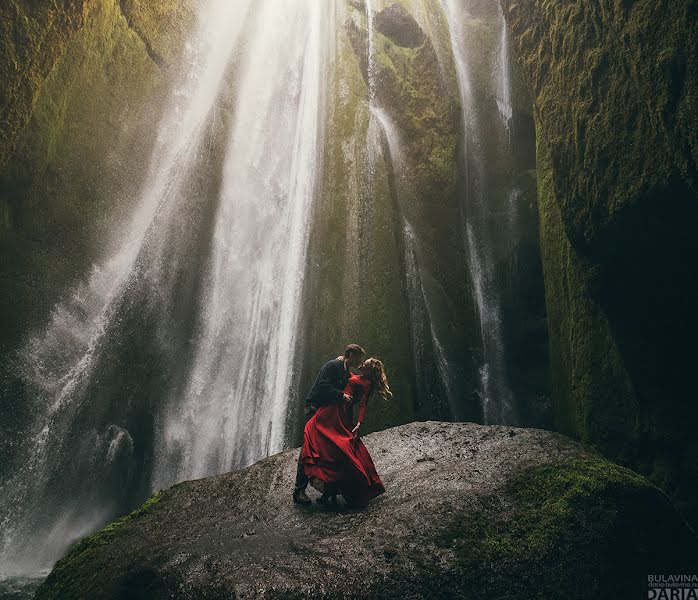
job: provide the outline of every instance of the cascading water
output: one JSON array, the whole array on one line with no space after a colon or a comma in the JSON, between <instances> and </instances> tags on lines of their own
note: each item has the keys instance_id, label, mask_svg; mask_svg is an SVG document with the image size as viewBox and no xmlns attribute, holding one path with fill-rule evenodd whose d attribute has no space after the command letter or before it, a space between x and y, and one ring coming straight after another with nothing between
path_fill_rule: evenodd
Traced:
<instances>
[{"instance_id":1,"label":"cascading water","mask_svg":"<svg viewBox=\"0 0 698 600\"><path fill-rule=\"evenodd\" d=\"M466 189L463 219L469 257L469 264L475 301L478 308L483 348L483 363L481 367L481 396L483 419L486 424L496 423L515 424L517 420L513 394L507 382L506 359L499 288L495 271L496 263L495 235L507 237L510 232L505 230L508 219L497 219L492 189L488 187L487 167L481 128L484 117L479 99L475 97L472 79L473 46L466 37L462 26L469 16L469 1L462 3L458 0L443 0L449 26L462 108L465 148ZM502 37L499 46L498 58L495 62L495 94L503 127L508 131L512 112L509 97L509 78L506 36L501 10Z\"/></svg>"},{"instance_id":2,"label":"cascading water","mask_svg":"<svg viewBox=\"0 0 698 600\"><path fill-rule=\"evenodd\" d=\"M367 27L367 39L368 43L367 54L367 71L368 101L371 108L375 103L375 80L376 76L375 53L375 30L374 19L375 13L373 9L373 4L371 0L366 0L365 5L366 9Z\"/></svg>"},{"instance_id":3,"label":"cascading water","mask_svg":"<svg viewBox=\"0 0 698 600\"><path fill-rule=\"evenodd\" d=\"M508 34L503 12L500 5L499 10L500 34L498 46L496 66L496 100L497 106L507 132L508 142L511 142L511 123L513 116L513 109L511 103L511 87L509 63L509 51Z\"/></svg>"},{"instance_id":4,"label":"cascading water","mask_svg":"<svg viewBox=\"0 0 698 600\"><path fill-rule=\"evenodd\" d=\"M253 30L266 32L252 39L239 75L233 125L224 162L220 205L215 220L210 268L204 287L200 326L187 387L164 407L159 434L159 458L155 473L156 485L201 476L245 465L283 447L299 306L307 243L307 225L317 169L324 65L326 58L329 5L322 3L291 3L265 2L258 8Z\"/></svg>"},{"instance_id":5,"label":"cascading water","mask_svg":"<svg viewBox=\"0 0 698 600\"><path fill-rule=\"evenodd\" d=\"M322 124L324 68L330 57L333 4L270 0L233 2L212 0L199 12L201 26L185 52L188 66L161 127L149 175L134 221L125 227L119 252L94 270L92 277L55 311L48 329L30 340L24 354L28 392L36 399L33 433L18 456L14 475L2 483L0 570L2 576L41 573L74 540L146 497L151 491L184 478L216 473L249 463L283 446L307 242L306 224L314 193Z\"/></svg>"}]
</instances>

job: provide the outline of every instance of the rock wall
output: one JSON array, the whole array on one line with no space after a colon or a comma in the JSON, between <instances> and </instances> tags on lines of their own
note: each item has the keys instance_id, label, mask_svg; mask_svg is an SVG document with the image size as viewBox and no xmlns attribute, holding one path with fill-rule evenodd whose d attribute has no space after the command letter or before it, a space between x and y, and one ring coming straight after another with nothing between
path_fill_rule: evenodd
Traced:
<instances>
[{"instance_id":1,"label":"rock wall","mask_svg":"<svg viewBox=\"0 0 698 600\"><path fill-rule=\"evenodd\" d=\"M698 485L698 443L695 436L698 414L692 377L696 356L698 286L694 275L698 258L698 240L693 231L698 215L696 180L698 157L698 104L695 99L698 91L698 4L692 0L620 2L608 0L551 2L501 0L517 55L533 97L537 126L539 200L541 215L541 237L550 337L556 427L597 445L608 455L640 470L669 492L695 523Z\"/></svg>"},{"instance_id":2,"label":"rock wall","mask_svg":"<svg viewBox=\"0 0 698 600\"><path fill-rule=\"evenodd\" d=\"M3 23L8 23L3 39L2 66L4 101L2 109L3 153L0 159L0 241L3 251L2 276L12 278L13 290L2 289L3 341L10 342L22 324L16 320L20 310L26 322L37 323L59 290L102 248L111 226L132 207L130 197L137 191L147 166L160 108L158 97L168 82L169 66L174 62L194 17L185 0L144 5L136 1L44 3L43 7L31 7L29 3L13 2L2 10ZM63 244L66 236L71 238L71 256Z\"/></svg>"},{"instance_id":3,"label":"rock wall","mask_svg":"<svg viewBox=\"0 0 698 600\"><path fill-rule=\"evenodd\" d=\"M308 389L319 365L340 350L347 341L358 341L389 366L388 375L395 388L395 402L377 402L368 413L368 431L417 418L441 418L482 422L480 368L483 363L483 344L471 278L465 228L467 174L475 155L485 166L483 178L492 228L500 227L514 179L519 190L517 239L492 249L497 256L497 282L503 282L504 340L511 352L509 373L527 424L544 425L548 390L547 343L537 231L532 113L530 101L516 64L512 65L513 124L509 139L504 139L492 78L499 44L499 14L494 6L472 2L461 34L467 38L473 93L481 119L482 145L465 151L464 124L449 24L441 3L431 0L355 2L347 2L338 12L337 60L331 84L334 98L326 131L322 184L316 202L307 279L305 315L311 315L303 337L303 367L299 388ZM512 157L500 150L511 142Z\"/></svg>"},{"instance_id":4,"label":"rock wall","mask_svg":"<svg viewBox=\"0 0 698 600\"><path fill-rule=\"evenodd\" d=\"M3 420L3 429L18 427L30 405L22 399L21 385L8 361L22 334L44 325L51 308L108 248L112 230L131 212L147 170L158 119L164 106L159 102L168 86L186 35L195 20L189 0L175 0L152 3L139 0L66 1L36 2L13 0L0 8L0 75L2 82L0 113L0 261L0 321L2 357L1 412L12 417Z\"/></svg>"}]
</instances>

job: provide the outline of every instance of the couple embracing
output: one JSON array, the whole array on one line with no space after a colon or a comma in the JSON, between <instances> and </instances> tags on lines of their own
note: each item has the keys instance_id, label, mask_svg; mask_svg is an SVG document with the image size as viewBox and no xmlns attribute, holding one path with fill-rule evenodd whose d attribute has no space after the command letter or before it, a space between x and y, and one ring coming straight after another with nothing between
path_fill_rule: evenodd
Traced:
<instances>
[{"instance_id":1,"label":"couple embracing","mask_svg":"<svg viewBox=\"0 0 698 600\"><path fill-rule=\"evenodd\" d=\"M371 458L359 435L359 429L364 418L368 399L376 394L385 399L392 396L381 361L375 358L364 359L365 352L359 345L352 344L346 347L344 355L329 361L322 367L305 401L305 424L303 446L300 454L293 497L294 502L303 505L310 505L311 501L305 493L308 483L323 494L317 501L323 505L334 501L339 493L350 506L364 506L372 499L385 491ZM357 423L353 425L353 407L357 403L359 407Z\"/></svg>"}]
</instances>

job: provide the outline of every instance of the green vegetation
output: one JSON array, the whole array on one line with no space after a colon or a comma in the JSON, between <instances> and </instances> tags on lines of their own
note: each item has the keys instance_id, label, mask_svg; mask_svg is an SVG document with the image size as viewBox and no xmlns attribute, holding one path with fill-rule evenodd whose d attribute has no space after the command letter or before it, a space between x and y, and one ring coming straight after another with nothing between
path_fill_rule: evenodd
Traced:
<instances>
[{"instance_id":1,"label":"green vegetation","mask_svg":"<svg viewBox=\"0 0 698 600\"><path fill-rule=\"evenodd\" d=\"M540 556L560 551L560 546L579 549L589 531L583 531L578 525L585 521L593 522L600 535L608 528L612 527L622 506L618 502L618 495L629 489L639 489L652 487L647 481L632 471L599 458L583 458L564 463L539 466L520 472L508 486L507 491L513 502L515 514L506 528L500 531L486 530L483 545L490 552L522 556L529 555Z\"/></svg>"},{"instance_id":2,"label":"green vegetation","mask_svg":"<svg viewBox=\"0 0 698 600\"><path fill-rule=\"evenodd\" d=\"M455 547L464 564L467 585L488 590L497 597L574 598L622 597L633 583L640 589L646 575L647 558L654 544L667 544L667 564L681 559L682 544L691 543L683 539L673 542L655 523L666 519L672 523L676 518L668 498L637 473L597 456L588 455L563 462L539 465L520 471L496 497L482 503L483 507L444 533L444 543Z\"/></svg>"},{"instance_id":3,"label":"green vegetation","mask_svg":"<svg viewBox=\"0 0 698 600\"><path fill-rule=\"evenodd\" d=\"M546 304L549 328L551 371L556 429L590 443L599 443L604 450L618 457L622 457L623 449L632 445L633 429L626 417L637 411L632 383L624 367L606 318L596 303L590 298L584 282L581 260L565 235L553 182L553 172L548 148L543 138L539 137L537 145L538 194L540 221L541 251L546 289Z\"/></svg>"},{"instance_id":4,"label":"green vegetation","mask_svg":"<svg viewBox=\"0 0 698 600\"><path fill-rule=\"evenodd\" d=\"M107 568L109 564L107 555L96 552L97 548L108 544L123 530L126 525L147 515L152 511L155 505L163 499L163 493L158 491L142 505L130 513L109 524L99 531L77 542L55 566L47 579L38 590L35 596L36 600L48 600L64 598L80 598L83 590L93 586L100 576L100 568ZM83 565L92 563L91 568L85 569ZM83 577L88 577L87 582Z\"/></svg>"},{"instance_id":5,"label":"green vegetation","mask_svg":"<svg viewBox=\"0 0 698 600\"><path fill-rule=\"evenodd\" d=\"M3 24L0 48L0 76L3 80L3 104L0 108L0 243L5 260L0 275L15 285L6 286L0 299L4 342L11 347L23 328L40 326L50 305L105 251L112 230L132 209L145 175L163 104L153 102L171 85L167 64L181 51L183 38L193 22L188 0L155 3L167 13L159 19L146 17L156 9L125 1L50 3L34 7L23 1L14 0L0 9ZM155 64L146 46L155 47L163 60ZM138 24L138 33L129 23Z\"/></svg>"}]
</instances>

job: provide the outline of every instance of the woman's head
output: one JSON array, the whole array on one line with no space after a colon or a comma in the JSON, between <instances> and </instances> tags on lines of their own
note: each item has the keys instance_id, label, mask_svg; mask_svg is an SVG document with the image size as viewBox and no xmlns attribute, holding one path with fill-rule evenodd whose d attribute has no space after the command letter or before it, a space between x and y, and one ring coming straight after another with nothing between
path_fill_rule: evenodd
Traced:
<instances>
[{"instance_id":1,"label":"woman's head","mask_svg":"<svg viewBox=\"0 0 698 600\"><path fill-rule=\"evenodd\" d=\"M371 357L367 359L361 364L360 368L362 375L368 379L371 383L371 390L386 399L392 396L382 362L376 358Z\"/></svg>"}]
</instances>

